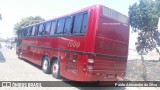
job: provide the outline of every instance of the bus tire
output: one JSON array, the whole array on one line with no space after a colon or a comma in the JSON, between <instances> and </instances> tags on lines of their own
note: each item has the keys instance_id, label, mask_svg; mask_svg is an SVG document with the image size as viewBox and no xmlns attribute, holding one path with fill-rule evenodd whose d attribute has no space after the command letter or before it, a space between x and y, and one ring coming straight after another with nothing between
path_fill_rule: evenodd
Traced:
<instances>
[{"instance_id":1,"label":"bus tire","mask_svg":"<svg viewBox=\"0 0 160 90\"><path fill-rule=\"evenodd\" d=\"M21 59L22 59L22 53L23 53L21 49L18 53L18 58Z\"/></svg>"},{"instance_id":2,"label":"bus tire","mask_svg":"<svg viewBox=\"0 0 160 90\"><path fill-rule=\"evenodd\" d=\"M43 59L42 66L42 70L44 73L49 74L50 72L50 66L49 59L46 55Z\"/></svg>"},{"instance_id":3,"label":"bus tire","mask_svg":"<svg viewBox=\"0 0 160 90\"><path fill-rule=\"evenodd\" d=\"M59 79L61 77L60 74L60 63L58 59L57 59L55 60L54 60L51 66L51 68L52 76L57 79Z\"/></svg>"}]
</instances>

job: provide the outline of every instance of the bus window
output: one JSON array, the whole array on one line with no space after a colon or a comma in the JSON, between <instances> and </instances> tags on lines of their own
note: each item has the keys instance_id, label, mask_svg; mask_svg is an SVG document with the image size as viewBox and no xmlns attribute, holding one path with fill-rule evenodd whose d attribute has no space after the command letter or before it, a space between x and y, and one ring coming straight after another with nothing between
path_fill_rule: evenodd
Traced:
<instances>
[{"instance_id":1,"label":"bus window","mask_svg":"<svg viewBox=\"0 0 160 90\"><path fill-rule=\"evenodd\" d=\"M28 27L27 30L27 36L30 36L32 31L32 27Z\"/></svg>"},{"instance_id":2,"label":"bus window","mask_svg":"<svg viewBox=\"0 0 160 90\"><path fill-rule=\"evenodd\" d=\"M40 23L39 28L38 36L42 36L44 31L44 26L45 25L41 24Z\"/></svg>"},{"instance_id":3,"label":"bus window","mask_svg":"<svg viewBox=\"0 0 160 90\"><path fill-rule=\"evenodd\" d=\"M34 36L35 34L35 30L36 26L33 26L31 36Z\"/></svg>"},{"instance_id":4,"label":"bus window","mask_svg":"<svg viewBox=\"0 0 160 90\"><path fill-rule=\"evenodd\" d=\"M35 28L35 36L39 35L38 34L38 29L39 25L36 25Z\"/></svg>"},{"instance_id":5,"label":"bus window","mask_svg":"<svg viewBox=\"0 0 160 90\"><path fill-rule=\"evenodd\" d=\"M86 33L87 28L88 24L88 13L84 13L83 16L83 21L82 26L81 33Z\"/></svg>"},{"instance_id":6,"label":"bus window","mask_svg":"<svg viewBox=\"0 0 160 90\"><path fill-rule=\"evenodd\" d=\"M64 25L65 19L65 18L61 18L63 19L58 20L58 28L57 26L56 34L62 34L63 32Z\"/></svg>"},{"instance_id":7,"label":"bus window","mask_svg":"<svg viewBox=\"0 0 160 90\"><path fill-rule=\"evenodd\" d=\"M69 34L71 30L72 20L72 19L73 18L69 17L67 18L66 18L64 30L64 34Z\"/></svg>"},{"instance_id":8,"label":"bus window","mask_svg":"<svg viewBox=\"0 0 160 90\"><path fill-rule=\"evenodd\" d=\"M81 29L83 17L83 14L79 14L75 16L74 25L73 30L73 34L79 34Z\"/></svg>"},{"instance_id":9,"label":"bus window","mask_svg":"<svg viewBox=\"0 0 160 90\"><path fill-rule=\"evenodd\" d=\"M23 28L20 32L20 36L23 37Z\"/></svg>"},{"instance_id":10,"label":"bus window","mask_svg":"<svg viewBox=\"0 0 160 90\"><path fill-rule=\"evenodd\" d=\"M20 32L20 36L23 37L23 28Z\"/></svg>"},{"instance_id":11,"label":"bus window","mask_svg":"<svg viewBox=\"0 0 160 90\"><path fill-rule=\"evenodd\" d=\"M27 35L27 29L25 27L24 32L24 37L28 36Z\"/></svg>"},{"instance_id":12,"label":"bus window","mask_svg":"<svg viewBox=\"0 0 160 90\"><path fill-rule=\"evenodd\" d=\"M26 35L26 29L22 29L21 33L22 31L22 37L25 37Z\"/></svg>"},{"instance_id":13,"label":"bus window","mask_svg":"<svg viewBox=\"0 0 160 90\"><path fill-rule=\"evenodd\" d=\"M54 35L56 29L57 23L57 21L53 21L52 24L51 28L50 35Z\"/></svg>"},{"instance_id":14,"label":"bus window","mask_svg":"<svg viewBox=\"0 0 160 90\"><path fill-rule=\"evenodd\" d=\"M49 35L49 34L51 27L51 22L47 22L46 26L45 35Z\"/></svg>"}]
</instances>

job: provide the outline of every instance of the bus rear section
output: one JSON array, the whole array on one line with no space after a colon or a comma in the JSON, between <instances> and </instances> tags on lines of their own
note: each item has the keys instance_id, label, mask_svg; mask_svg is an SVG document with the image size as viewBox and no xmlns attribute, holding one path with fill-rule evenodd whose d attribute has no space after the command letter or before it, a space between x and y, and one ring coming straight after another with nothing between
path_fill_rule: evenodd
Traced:
<instances>
[{"instance_id":1,"label":"bus rear section","mask_svg":"<svg viewBox=\"0 0 160 90\"><path fill-rule=\"evenodd\" d=\"M100 14L98 18L97 28L95 38L94 50L93 52L94 54L91 59L90 57L88 60L89 69L87 77L88 80L95 81L116 81L123 80L125 76L126 65L127 63L128 50L129 34L129 24L128 17L125 16L109 8L101 6Z\"/></svg>"}]
</instances>

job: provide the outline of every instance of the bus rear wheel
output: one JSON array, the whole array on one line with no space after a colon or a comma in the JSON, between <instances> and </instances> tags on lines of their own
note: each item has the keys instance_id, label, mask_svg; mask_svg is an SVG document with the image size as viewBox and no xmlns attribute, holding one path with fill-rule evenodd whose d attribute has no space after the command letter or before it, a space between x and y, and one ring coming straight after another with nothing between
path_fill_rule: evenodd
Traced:
<instances>
[{"instance_id":1,"label":"bus rear wheel","mask_svg":"<svg viewBox=\"0 0 160 90\"><path fill-rule=\"evenodd\" d=\"M52 75L54 78L59 79L61 77L60 74L60 64L58 59L57 59L54 61L53 62L51 67Z\"/></svg>"},{"instance_id":2,"label":"bus rear wheel","mask_svg":"<svg viewBox=\"0 0 160 90\"><path fill-rule=\"evenodd\" d=\"M50 72L50 66L49 59L46 55L43 59L42 67L42 71L47 74L51 73Z\"/></svg>"}]
</instances>

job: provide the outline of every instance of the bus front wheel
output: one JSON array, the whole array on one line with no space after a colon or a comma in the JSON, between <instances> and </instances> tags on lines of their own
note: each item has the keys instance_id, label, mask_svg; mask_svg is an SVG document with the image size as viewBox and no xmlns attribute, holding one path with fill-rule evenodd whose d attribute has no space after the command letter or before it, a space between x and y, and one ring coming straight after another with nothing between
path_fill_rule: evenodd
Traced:
<instances>
[{"instance_id":1,"label":"bus front wheel","mask_svg":"<svg viewBox=\"0 0 160 90\"><path fill-rule=\"evenodd\" d=\"M51 67L52 75L53 77L57 79L60 78L60 64L57 58L55 61L54 60Z\"/></svg>"},{"instance_id":2,"label":"bus front wheel","mask_svg":"<svg viewBox=\"0 0 160 90\"><path fill-rule=\"evenodd\" d=\"M18 58L21 59L22 59L22 51L21 49L18 53Z\"/></svg>"}]
</instances>

